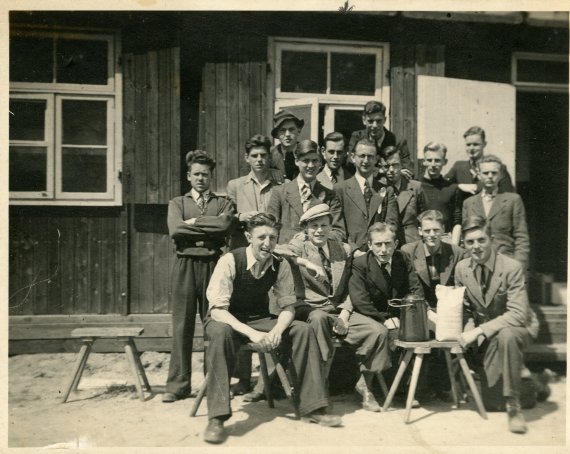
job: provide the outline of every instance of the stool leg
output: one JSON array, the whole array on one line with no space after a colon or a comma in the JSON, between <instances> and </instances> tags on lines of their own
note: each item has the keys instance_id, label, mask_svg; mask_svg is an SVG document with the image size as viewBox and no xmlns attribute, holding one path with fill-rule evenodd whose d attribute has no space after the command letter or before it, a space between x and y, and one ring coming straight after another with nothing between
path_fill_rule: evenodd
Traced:
<instances>
[{"instance_id":1,"label":"stool leg","mask_svg":"<svg viewBox=\"0 0 570 454\"><path fill-rule=\"evenodd\" d=\"M140 359L140 354L137 349L136 345L133 339L130 337L129 342L133 351L136 365L142 379L144 388L149 392L151 392L151 388L147 378L145 370Z\"/></svg>"},{"instance_id":2,"label":"stool leg","mask_svg":"<svg viewBox=\"0 0 570 454\"><path fill-rule=\"evenodd\" d=\"M477 405L480 415L485 419L487 419L487 415L480 395L469 369L466 361L462 353L457 353L458 360L466 380Z\"/></svg>"},{"instance_id":3,"label":"stool leg","mask_svg":"<svg viewBox=\"0 0 570 454\"><path fill-rule=\"evenodd\" d=\"M271 383L269 377L266 358L264 352L258 352L259 359L260 363L260 370L264 386L264 389L269 408L274 408L274 402L273 397L271 391Z\"/></svg>"},{"instance_id":4,"label":"stool leg","mask_svg":"<svg viewBox=\"0 0 570 454\"><path fill-rule=\"evenodd\" d=\"M453 369L450 350L444 348L444 353L447 366L448 374L451 386L452 395L455 408L459 408L459 401L457 392L457 388L455 379L455 375L453 373Z\"/></svg>"},{"instance_id":5,"label":"stool leg","mask_svg":"<svg viewBox=\"0 0 570 454\"><path fill-rule=\"evenodd\" d=\"M78 356L75 363L73 373L64 393L62 400L62 404L66 402L72 390L76 389L79 383L80 379L85 367L88 357L90 353L93 340L84 340L82 345Z\"/></svg>"},{"instance_id":6,"label":"stool leg","mask_svg":"<svg viewBox=\"0 0 570 454\"><path fill-rule=\"evenodd\" d=\"M190 413L190 417L195 417L201 403L205 394L207 387L208 374L206 373L204 380L199 390L194 402Z\"/></svg>"},{"instance_id":7,"label":"stool leg","mask_svg":"<svg viewBox=\"0 0 570 454\"><path fill-rule=\"evenodd\" d=\"M143 403L145 400L144 395L137 369L136 361L134 357L133 349L128 340L123 340L124 344L124 349L128 359L131 369L132 374L135 380L135 385L140 399Z\"/></svg>"},{"instance_id":8,"label":"stool leg","mask_svg":"<svg viewBox=\"0 0 570 454\"><path fill-rule=\"evenodd\" d=\"M285 393L293 406L295 415L297 419L300 419L300 413L296 395L295 392L296 375L294 372L294 367L291 360L289 365L290 372L289 377L279 360L276 353L273 350L270 354L275 364L275 370L279 378L285 392Z\"/></svg>"},{"instance_id":9,"label":"stool leg","mask_svg":"<svg viewBox=\"0 0 570 454\"><path fill-rule=\"evenodd\" d=\"M422 353L417 353L415 358L410 386L408 393L406 404L405 418L405 422L408 423L410 419L411 408L415 394L416 389L423 360L424 354Z\"/></svg>"},{"instance_id":10,"label":"stool leg","mask_svg":"<svg viewBox=\"0 0 570 454\"><path fill-rule=\"evenodd\" d=\"M397 390L401 380L408 365L411 359L413 352L412 350L408 349L405 353L404 357L400 363L398 370L382 408L382 411L387 411L392 401Z\"/></svg>"}]
</instances>

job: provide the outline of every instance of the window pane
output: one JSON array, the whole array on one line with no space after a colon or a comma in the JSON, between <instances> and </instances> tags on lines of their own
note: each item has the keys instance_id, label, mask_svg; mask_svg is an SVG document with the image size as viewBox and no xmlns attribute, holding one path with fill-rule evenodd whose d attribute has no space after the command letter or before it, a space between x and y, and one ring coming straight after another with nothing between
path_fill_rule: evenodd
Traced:
<instances>
[{"instance_id":1,"label":"window pane","mask_svg":"<svg viewBox=\"0 0 570 454\"><path fill-rule=\"evenodd\" d=\"M281 85L281 91L286 92L326 93L327 73L327 53L311 52L283 51L282 56Z\"/></svg>"},{"instance_id":2,"label":"window pane","mask_svg":"<svg viewBox=\"0 0 570 454\"><path fill-rule=\"evenodd\" d=\"M9 191L46 191L47 187L47 147L34 147L10 146L9 163Z\"/></svg>"},{"instance_id":3,"label":"window pane","mask_svg":"<svg viewBox=\"0 0 570 454\"><path fill-rule=\"evenodd\" d=\"M58 40L56 57L57 67L57 83L87 84L106 85L108 76L107 56L107 41L85 40Z\"/></svg>"},{"instance_id":4,"label":"window pane","mask_svg":"<svg viewBox=\"0 0 570 454\"><path fill-rule=\"evenodd\" d=\"M334 130L343 134L345 141L346 148L348 148L349 141L353 132L363 128L362 119L362 109L353 110L336 109L334 113Z\"/></svg>"},{"instance_id":5,"label":"window pane","mask_svg":"<svg viewBox=\"0 0 570 454\"><path fill-rule=\"evenodd\" d=\"M69 100L62 100L62 137L63 145L107 145L107 110L106 101L91 101Z\"/></svg>"},{"instance_id":6,"label":"window pane","mask_svg":"<svg viewBox=\"0 0 570 454\"><path fill-rule=\"evenodd\" d=\"M9 140L16 140L43 141L45 138L45 114L47 102L44 100L19 100L11 99L9 105Z\"/></svg>"},{"instance_id":7,"label":"window pane","mask_svg":"<svg viewBox=\"0 0 570 454\"><path fill-rule=\"evenodd\" d=\"M369 54L353 54L331 53L331 93L340 94L369 95L373 95L375 90L375 80L376 56Z\"/></svg>"},{"instance_id":8,"label":"window pane","mask_svg":"<svg viewBox=\"0 0 570 454\"><path fill-rule=\"evenodd\" d=\"M34 82L53 83L53 40L49 38L32 38L14 37L10 39L10 81L17 82Z\"/></svg>"},{"instance_id":9,"label":"window pane","mask_svg":"<svg viewBox=\"0 0 570 454\"><path fill-rule=\"evenodd\" d=\"M62 151L62 192L106 192L107 188L107 149L99 148L79 148L65 147Z\"/></svg>"},{"instance_id":10,"label":"window pane","mask_svg":"<svg viewBox=\"0 0 570 454\"><path fill-rule=\"evenodd\" d=\"M552 83L561 84L568 84L569 80L568 69L568 61L553 61L531 60L518 60L517 65L517 82L524 82Z\"/></svg>"}]
</instances>

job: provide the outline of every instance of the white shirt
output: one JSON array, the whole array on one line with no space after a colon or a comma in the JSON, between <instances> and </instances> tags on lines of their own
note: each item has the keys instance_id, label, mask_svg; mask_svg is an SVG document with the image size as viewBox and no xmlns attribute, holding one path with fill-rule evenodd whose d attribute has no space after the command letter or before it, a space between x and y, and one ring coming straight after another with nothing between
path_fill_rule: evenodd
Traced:
<instances>
[{"instance_id":1,"label":"white shirt","mask_svg":"<svg viewBox=\"0 0 570 454\"><path fill-rule=\"evenodd\" d=\"M386 265L385 268L391 276L391 268L392 258L387 262L385 263L381 262L379 258L375 256L375 258L379 266L381 267L385 264Z\"/></svg>"},{"instance_id":2,"label":"white shirt","mask_svg":"<svg viewBox=\"0 0 570 454\"><path fill-rule=\"evenodd\" d=\"M263 193L264 189L271 185L271 180L268 178L261 182L257 179L253 171L248 174L248 178L252 181L254 187L254 191L256 202L257 211L265 212L269 202L270 194L269 190Z\"/></svg>"},{"instance_id":3,"label":"white shirt","mask_svg":"<svg viewBox=\"0 0 570 454\"><path fill-rule=\"evenodd\" d=\"M494 201L494 199L498 193L498 188L496 188L493 192L489 193L488 193L484 190L481 191L482 202L484 207L485 215L488 216Z\"/></svg>"},{"instance_id":4,"label":"white shirt","mask_svg":"<svg viewBox=\"0 0 570 454\"><path fill-rule=\"evenodd\" d=\"M329 165L325 165L323 171L328 178L332 183L332 170L327 166ZM344 171L342 167L340 167L337 171L337 182L343 180L344 178Z\"/></svg>"},{"instance_id":5,"label":"white shirt","mask_svg":"<svg viewBox=\"0 0 570 454\"><path fill-rule=\"evenodd\" d=\"M372 183L373 179L373 175L371 175L367 178L366 179L357 173L355 175L356 180L358 183L362 193L364 194L364 191L365 181L368 181L369 186L372 190L373 185Z\"/></svg>"},{"instance_id":6,"label":"white shirt","mask_svg":"<svg viewBox=\"0 0 570 454\"><path fill-rule=\"evenodd\" d=\"M305 184L309 185L311 192L312 195L313 190L316 180L314 180L311 182L306 182L300 175L296 178L299 189L299 193L302 199L302 189Z\"/></svg>"},{"instance_id":7,"label":"white shirt","mask_svg":"<svg viewBox=\"0 0 570 454\"><path fill-rule=\"evenodd\" d=\"M196 203L198 203L198 200L201 195L203 196L206 201L209 199L209 195L210 191L208 190L207 190L202 193L197 192L196 190L192 188L190 192L191 194L191 196Z\"/></svg>"}]
</instances>

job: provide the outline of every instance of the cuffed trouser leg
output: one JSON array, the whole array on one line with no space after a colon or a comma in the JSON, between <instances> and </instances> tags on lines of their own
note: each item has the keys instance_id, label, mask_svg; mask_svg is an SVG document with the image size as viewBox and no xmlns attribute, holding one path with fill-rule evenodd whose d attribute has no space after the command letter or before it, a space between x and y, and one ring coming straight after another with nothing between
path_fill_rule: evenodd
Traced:
<instances>
[{"instance_id":1,"label":"cuffed trouser leg","mask_svg":"<svg viewBox=\"0 0 570 454\"><path fill-rule=\"evenodd\" d=\"M361 372L366 372L377 373L382 371L391 367L390 352L388 345L388 329L383 325L367 316L357 313L352 313L349 322L349 330L344 340L349 344L356 346L356 354L360 364L360 368Z\"/></svg>"}]
</instances>

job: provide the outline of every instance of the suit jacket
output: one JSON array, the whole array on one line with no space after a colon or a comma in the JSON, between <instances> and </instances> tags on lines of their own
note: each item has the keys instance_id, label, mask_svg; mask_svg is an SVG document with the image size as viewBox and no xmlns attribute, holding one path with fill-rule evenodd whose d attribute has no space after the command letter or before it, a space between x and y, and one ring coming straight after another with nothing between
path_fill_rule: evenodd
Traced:
<instances>
[{"instance_id":1,"label":"suit jacket","mask_svg":"<svg viewBox=\"0 0 570 454\"><path fill-rule=\"evenodd\" d=\"M418 228L418 215L426 209L426 200L420 182L415 180L408 180L405 178L401 178L401 185L399 194L397 196L397 203L399 212L398 239L401 245L414 242L420 240Z\"/></svg>"},{"instance_id":2,"label":"suit jacket","mask_svg":"<svg viewBox=\"0 0 570 454\"><path fill-rule=\"evenodd\" d=\"M528 264L530 249L530 244L524 205L520 196L515 193L499 193L495 198L488 216L485 216L482 198L480 194L464 201L463 208L463 220L468 216L477 215L487 218L493 238L492 241L496 251L506 255L510 256L522 263L525 270Z\"/></svg>"},{"instance_id":3,"label":"suit jacket","mask_svg":"<svg viewBox=\"0 0 570 454\"><path fill-rule=\"evenodd\" d=\"M297 179L275 188L272 192L268 212L276 217L282 224L279 239L279 244L286 244L292 239L294 235L302 231L299 222L300 218L304 212L302 204ZM325 203L330 206L332 217L332 230L331 237L339 241L344 241L345 237L344 220L340 204L335 192L323 186L320 182L316 181L312 190L313 200L312 204Z\"/></svg>"},{"instance_id":4,"label":"suit jacket","mask_svg":"<svg viewBox=\"0 0 570 454\"><path fill-rule=\"evenodd\" d=\"M413 267L413 271L420 283L424 296L432 308L435 308L437 304L437 299L435 295L435 286L432 287L432 283L427 265L424 245L423 241L418 241L413 243L405 244L401 249L402 254ZM455 270L457 263L467 256L466 252L462 248L447 242L441 242L439 269L440 267L440 284L446 286L453 286L455 281Z\"/></svg>"},{"instance_id":5,"label":"suit jacket","mask_svg":"<svg viewBox=\"0 0 570 454\"><path fill-rule=\"evenodd\" d=\"M410 293L421 294L418 281L414 274L410 265L399 251L395 251L392 257L391 270L391 289L372 251L368 251L367 253L353 259L351 274L349 280L349 295L355 311L361 314L372 318L382 323L389 317L399 315L399 310L388 307L388 300L394 298L402 298Z\"/></svg>"},{"instance_id":6,"label":"suit jacket","mask_svg":"<svg viewBox=\"0 0 570 454\"><path fill-rule=\"evenodd\" d=\"M323 167L317 176L317 180L324 186L332 190L333 188L333 184L330 179L324 171L325 167ZM346 180L354 175L354 170L344 165L340 168L342 172L338 175L337 179L337 183Z\"/></svg>"},{"instance_id":7,"label":"suit jacket","mask_svg":"<svg viewBox=\"0 0 570 454\"><path fill-rule=\"evenodd\" d=\"M255 184L251 179L251 174L235 179L229 181L226 188L227 195L233 203L236 210L236 217L241 213L253 211L264 211L257 205L255 193ZM261 191L261 197L268 208L273 188L283 184L282 177L277 170L273 170L269 175L270 184ZM230 249L234 249L238 247L247 246L248 243L244 235L245 223L239 223L239 228L235 229L230 239Z\"/></svg>"},{"instance_id":8,"label":"suit jacket","mask_svg":"<svg viewBox=\"0 0 570 454\"><path fill-rule=\"evenodd\" d=\"M355 249L361 247L366 241L368 227L375 222L383 222L390 223L396 227L398 226L398 209L393 189L384 185L377 180L373 179L372 188L373 195L370 202L369 210L366 210L366 205L362 191L356 178L354 176L349 179L338 183L334 188L338 198L344 217L344 224L348 239L349 244ZM377 212L381 206L381 214Z\"/></svg>"},{"instance_id":9,"label":"suit jacket","mask_svg":"<svg viewBox=\"0 0 570 454\"><path fill-rule=\"evenodd\" d=\"M465 160L466 161L456 161L445 177L447 179L456 184L470 184L477 183L479 192L482 188L481 182L471 174L469 161ZM505 165L503 163L502 170L502 177L499 183L499 193L508 192L515 192L515 189L512 183L512 180ZM471 194L467 194L468 197Z\"/></svg>"}]
</instances>

